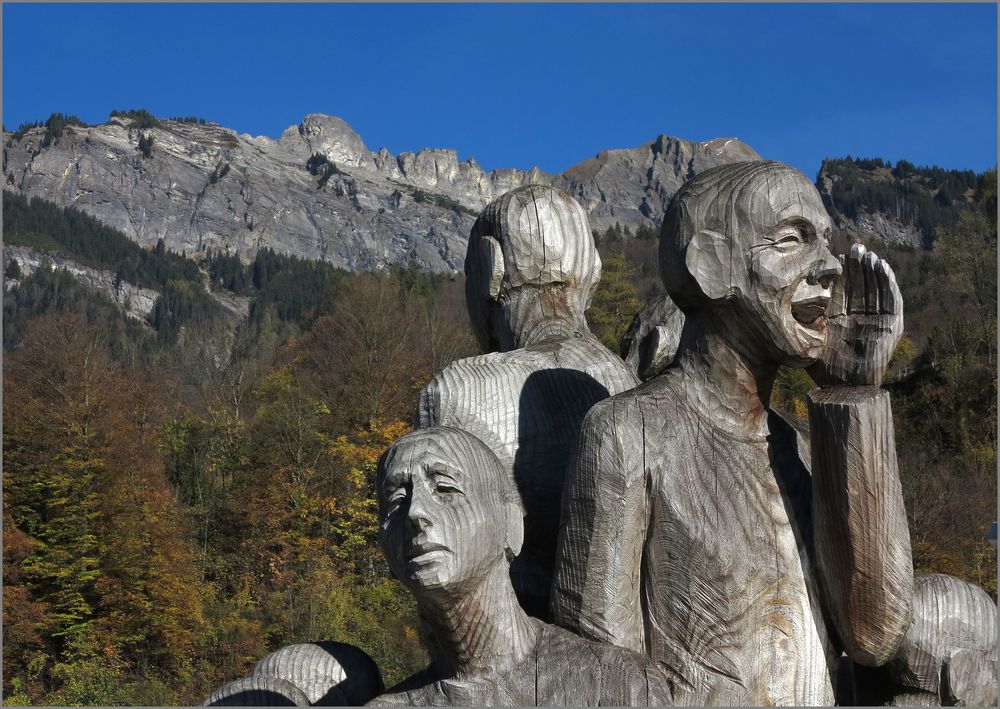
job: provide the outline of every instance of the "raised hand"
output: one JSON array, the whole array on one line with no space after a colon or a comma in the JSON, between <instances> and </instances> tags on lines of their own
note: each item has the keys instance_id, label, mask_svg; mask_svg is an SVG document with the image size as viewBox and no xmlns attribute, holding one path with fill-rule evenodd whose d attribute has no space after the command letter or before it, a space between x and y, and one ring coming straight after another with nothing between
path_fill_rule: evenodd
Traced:
<instances>
[{"instance_id":1,"label":"raised hand","mask_svg":"<svg viewBox=\"0 0 1000 709\"><path fill-rule=\"evenodd\" d=\"M823 356L807 370L817 384L824 387L841 385L856 386L880 386L892 354L903 333L903 303L894 273L888 263L860 244L855 244L847 257L840 256L844 269L843 276L834 284L827 317L828 337Z\"/></svg>"}]
</instances>

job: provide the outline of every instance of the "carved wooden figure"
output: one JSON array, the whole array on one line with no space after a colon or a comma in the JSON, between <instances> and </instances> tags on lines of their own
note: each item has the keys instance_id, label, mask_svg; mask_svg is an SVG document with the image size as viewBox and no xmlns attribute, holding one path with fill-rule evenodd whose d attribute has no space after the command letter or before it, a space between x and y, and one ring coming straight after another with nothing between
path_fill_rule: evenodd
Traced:
<instances>
[{"instance_id":1,"label":"carved wooden figure","mask_svg":"<svg viewBox=\"0 0 1000 709\"><path fill-rule=\"evenodd\" d=\"M521 603L534 615L546 617L566 460L579 432L584 415L595 402L635 386L639 382L626 365L591 334L584 315L600 278L601 265L583 208L567 194L548 186L526 186L506 193L485 208L472 229L466 260L467 298L470 317L483 349L491 353L454 362L434 377L421 394L416 419L419 428L445 424L467 430L486 442L503 464L514 471L525 508L525 538L523 551L512 567L512 575Z\"/></svg>"},{"instance_id":2,"label":"carved wooden figure","mask_svg":"<svg viewBox=\"0 0 1000 709\"><path fill-rule=\"evenodd\" d=\"M204 702L204 706L231 706L235 707L250 706L311 706L305 693L289 680L267 676L249 676L228 683L216 691Z\"/></svg>"},{"instance_id":3,"label":"carved wooden figure","mask_svg":"<svg viewBox=\"0 0 1000 709\"><path fill-rule=\"evenodd\" d=\"M977 586L944 574L918 574L915 578L913 605L913 620L896 655L885 665L876 669L856 668L858 700L866 704L937 706L996 706L998 698L997 667L997 606L985 591Z\"/></svg>"},{"instance_id":4,"label":"carved wooden figure","mask_svg":"<svg viewBox=\"0 0 1000 709\"><path fill-rule=\"evenodd\" d=\"M908 535L897 472L888 397L874 388L902 331L902 304L891 268L857 248L843 266L826 245L831 223L815 188L802 173L775 162L732 164L704 172L682 186L665 216L660 245L660 270L669 295L684 310L685 322L673 366L638 388L596 404L586 418L567 478L552 601L554 621L584 636L638 650L667 665L682 678L674 699L683 704L832 705L840 640L853 660L867 664L885 663L896 650L909 623L913 580ZM813 395L810 413L814 452L810 461L809 444L767 406L778 365L808 367L825 387Z\"/></svg>"},{"instance_id":5,"label":"carved wooden figure","mask_svg":"<svg viewBox=\"0 0 1000 709\"><path fill-rule=\"evenodd\" d=\"M684 322L684 314L667 294L663 293L655 296L638 312L620 342L620 355L642 381L646 381L660 373L672 363L678 347Z\"/></svg>"},{"instance_id":6,"label":"carved wooden figure","mask_svg":"<svg viewBox=\"0 0 1000 709\"><path fill-rule=\"evenodd\" d=\"M365 652L349 644L326 641L290 645L275 651L258 662L250 676L229 683L218 690L205 702L206 706L360 706L385 690L378 666Z\"/></svg>"},{"instance_id":7,"label":"carved wooden figure","mask_svg":"<svg viewBox=\"0 0 1000 709\"><path fill-rule=\"evenodd\" d=\"M485 444L468 432L448 426L417 431L401 438L381 458L377 476L382 546L391 570L415 595L432 661L430 666L372 702L376 705L514 705L518 706L553 705L665 705L671 702L671 682L665 670L635 652L587 640L527 615L517 600L509 576L509 561L519 550L523 537L522 513L513 476Z\"/></svg>"}]
</instances>

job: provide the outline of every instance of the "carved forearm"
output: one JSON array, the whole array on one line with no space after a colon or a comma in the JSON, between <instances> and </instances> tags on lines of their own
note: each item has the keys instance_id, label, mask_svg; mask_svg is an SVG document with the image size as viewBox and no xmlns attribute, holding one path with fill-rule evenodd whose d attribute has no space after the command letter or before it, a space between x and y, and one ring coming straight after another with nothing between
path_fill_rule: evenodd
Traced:
<instances>
[{"instance_id":1,"label":"carved forearm","mask_svg":"<svg viewBox=\"0 0 1000 709\"><path fill-rule=\"evenodd\" d=\"M870 387L837 387L815 390L810 394L809 411L812 447L813 506L816 554L834 624L849 656L861 665L878 666L889 660L901 642L911 619L913 580L909 535L898 472L889 393Z\"/></svg>"}]
</instances>

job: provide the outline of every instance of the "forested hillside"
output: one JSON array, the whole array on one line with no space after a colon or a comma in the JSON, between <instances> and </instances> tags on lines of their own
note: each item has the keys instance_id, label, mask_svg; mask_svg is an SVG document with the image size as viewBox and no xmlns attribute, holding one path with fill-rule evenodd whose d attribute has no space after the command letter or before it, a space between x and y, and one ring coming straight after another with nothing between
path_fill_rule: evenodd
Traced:
<instances>
[{"instance_id":1,"label":"forested hillside","mask_svg":"<svg viewBox=\"0 0 1000 709\"><path fill-rule=\"evenodd\" d=\"M377 458L389 443L408 429L417 391L437 368L474 350L463 309L462 283L409 270L347 276L323 266L261 251L253 263L233 271L234 259L215 253L201 267L215 287L232 286L253 299L250 317L233 333L210 319L188 318L176 329L171 319L129 320L117 306L60 271L45 269L10 282L5 297L4 446L4 692L6 704L198 704L219 684L246 673L254 660L286 643L330 637L357 644L377 659L388 681L396 681L425 664L409 594L389 577L377 546L373 478Z\"/></svg>"},{"instance_id":2,"label":"forested hillside","mask_svg":"<svg viewBox=\"0 0 1000 709\"><path fill-rule=\"evenodd\" d=\"M937 166L919 167L902 159L894 165L879 158L847 158L823 160L817 182L826 206L840 227L864 235L881 237L884 241L903 243L928 249L932 247L938 228L954 226L961 211L972 203L977 190L982 187L982 177L969 170L946 170Z\"/></svg>"},{"instance_id":3,"label":"forested hillside","mask_svg":"<svg viewBox=\"0 0 1000 709\"><path fill-rule=\"evenodd\" d=\"M388 573L377 546L373 479L377 458L389 443L409 429L418 390L445 363L476 352L465 312L462 279L429 275L414 268L355 274L261 250L248 266L233 253L211 252L199 264L165 249L133 252L110 232L87 238L98 227L50 205L14 201L4 193L4 237L101 266L128 264L121 278L147 279L165 300L144 323L125 316L120 307L59 271L41 269L29 276L9 267L4 295L3 691L5 704L198 704L221 683L243 675L265 653L292 642L329 638L357 644L376 659L390 684L425 664L411 597ZM996 592L996 556L982 537L996 513L996 172L981 178L950 226L937 228L932 251L872 246L888 256L899 277L906 304L907 336L897 353L891 382L897 441L917 570L949 572ZM655 232L634 234L612 227L599 234L605 274L589 315L595 334L613 346L642 302L658 290ZM810 383L800 370L785 370L772 398L773 405L800 414ZM219 303L217 298L249 300L249 315L234 330L192 303Z\"/></svg>"}]
</instances>

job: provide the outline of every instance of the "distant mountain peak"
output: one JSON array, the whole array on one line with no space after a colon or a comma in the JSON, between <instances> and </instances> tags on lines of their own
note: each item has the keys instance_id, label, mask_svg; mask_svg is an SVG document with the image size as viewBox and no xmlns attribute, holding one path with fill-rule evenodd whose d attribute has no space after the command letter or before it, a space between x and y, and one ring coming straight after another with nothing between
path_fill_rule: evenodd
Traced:
<instances>
[{"instance_id":1,"label":"distant mountain peak","mask_svg":"<svg viewBox=\"0 0 1000 709\"><path fill-rule=\"evenodd\" d=\"M371 269L413 261L430 270L451 271L462 269L468 232L481 207L504 192L527 183L548 183L574 195L588 211L592 228L658 226L672 193L691 175L720 163L759 158L752 149L732 137L697 143L663 135L637 148L608 149L556 176L536 168L483 170L473 157L460 161L454 148L425 148L393 155L384 147L372 153L360 135L342 118L311 112L277 139L240 135L215 123L157 120L137 111L151 125L138 132L128 116L99 126L72 126L59 140L43 145L44 127L17 135L5 133L5 188L77 207L149 247L162 237L169 248L194 254L222 247L249 259L262 247L307 258L322 259L349 270ZM136 146L140 134L153 137L152 153L145 155Z\"/></svg>"}]
</instances>

